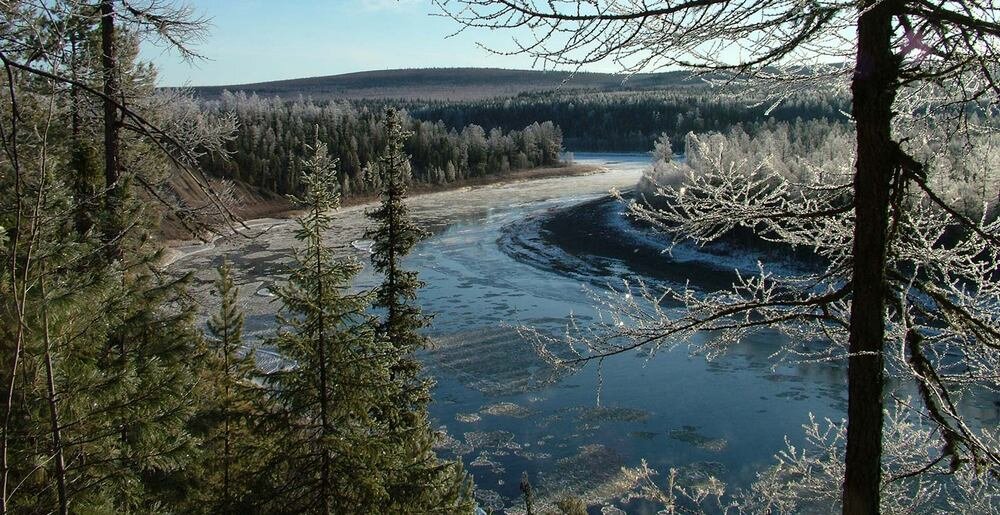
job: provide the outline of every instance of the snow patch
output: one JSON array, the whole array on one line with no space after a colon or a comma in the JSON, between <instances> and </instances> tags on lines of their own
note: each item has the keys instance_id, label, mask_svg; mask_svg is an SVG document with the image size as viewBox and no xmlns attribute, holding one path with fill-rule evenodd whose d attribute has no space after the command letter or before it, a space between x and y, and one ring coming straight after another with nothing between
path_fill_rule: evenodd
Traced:
<instances>
[{"instance_id":1,"label":"snow patch","mask_svg":"<svg viewBox=\"0 0 1000 515\"><path fill-rule=\"evenodd\" d=\"M367 239L361 239L352 241L351 246L357 250L363 252L372 253L372 248L374 241Z\"/></svg>"}]
</instances>

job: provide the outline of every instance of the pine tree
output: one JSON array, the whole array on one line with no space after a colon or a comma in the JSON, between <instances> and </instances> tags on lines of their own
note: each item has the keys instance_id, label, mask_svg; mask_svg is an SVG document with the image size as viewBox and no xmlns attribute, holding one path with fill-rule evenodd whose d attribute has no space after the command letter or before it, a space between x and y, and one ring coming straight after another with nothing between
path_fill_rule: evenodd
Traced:
<instances>
[{"instance_id":1,"label":"pine tree","mask_svg":"<svg viewBox=\"0 0 1000 515\"><path fill-rule=\"evenodd\" d=\"M127 221L111 242L90 229L109 215L94 207L104 205L106 191L95 187L94 171L104 164L96 153L101 126L86 118L100 86L84 78L98 75L97 52L63 52L65 46L74 47L102 21L96 9L62 1L4 7L4 30L34 34L26 48L4 50L8 84L0 112L5 124L3 146L17 145L16 159L0 159L0 226L10 228L3 241L0 275L8 279L0 289L0 378L4 386L0 513L73 513L146 512L164 509L176 496L172 480L188 463L194 447L185 427L193 409L191 395L197 365L193 353L200 338L193 325L193 310L184 290L186 279L167 278L154 265L159 256L148 236L150 219L135 195L125 195L126 182L119 182L122 202L114 201L114 216ZM119 50L112 59L122 98L137 100L153 93L150 77L133 64L138 43L128 30L113 35ZM116 156L127 157L128 174L149 177L161 172L166 156L147 152L154 144L133 133L121 140ZM105 257L109 242L124 252L110 266ZM66 54L73 57L68 78L60 76Z\"/></svg>"},{"instance_id":2,"label":"pine tree","mask_svg":"<svg viewBox=\"0 0 1000 515\"><path fill-rule=\"evenodd\" d=\"M78 84L69 84L70 140L71 153L69 165L76 213L75 228L82 237L93 227L98 209L94 202L100 200L98 193L103 182L100 159L93 143L87 136L83 121L84 101ZM64 31L68 39L69 69L70 79L75 82L86 82L87 46L88 37L94 35L95 29L93 19L87 16L83 5L70 4L68 14L62 22L66 25Z\"/></svg>"},{"instance_id":3,"label":"pine tree","mask_svg":"<svg viewBox=\"0 0 1000 515\"><path fill-rule=\"evenodd\" d=\"M5 472L13 481L23 481L26 486L24 495L6 498L3 506L8 510L45 511L64 514L69 512L70 494L67 487L72 476L67 471L67 438L79 434L65 426L67 420L72 420L74 395L66 386L63 362L67 360L62 321L67 303L60 301L67 293L60 269L66 256L76 255L75 243L62 230L62 223L52 223L39 214L66 208L69 204L67 192L49 170L22 182L22 194L35 201L30 215L21 220L21 230L28 229L30 245L40 258L32 262L26 253L6 254L0 275L12 270L19 272L13 278L14 305L24 306L18 324L4 317L4 325L12 330L19 325L18 336L0 332L3 342L19 343L17 356L23 380L13 383L4 373L4 384L16 386L9 405L11 417L5 421L5 436L10 466ZM30 467L44 460L45 467L35 471ZM6 359L9 348L4 344L3 353Z\"/></svg>"},{"instance_id":4,"label":"pine tree","mask_svg":"<svg viewBox=\"0 0 1000 515\"><path fill-rule=\"evenodd\" d=\"M379 335L390 343L395 360L390 372L392 399L380 413L398 443L394 448L394 463L390 480L390 494L393 511L430 513L435 512L459 513L472 511L472 501L467 478L459 462L443 462L436 457L432 448L434 439L428 420L427 408L433 383L421 375L421 364L413 355L416 350L427 347L429 341L419 331L430 323L416 304L417 291L422 285L415 272L403 269L402 260L426 234L412 221L404 201L410 176L410 162L402 147L410 133L403 129L401 116L390 108L386 113L386 148L376 162L369 167L370 180L380 185L382 201L379 207L366 214L376 224L366 232L366 237L373 240L371 261L375 271L384 275L384 281L376 288L374 307L385 309L385 315L379 325Z\"/></svg>"},{"instance_id":5,"label":"pine tree","mask_svg":"<svg viewBox=\"0 0 1000 515\"><path fill-rule=\"evenodd\" d=\"M191 449L182 424L189 413L188 392L191 386L190 344L198 339L190 324L192 311L182 297L181 282L159 280L137 267L125 282L119 269L90 266L89 258L101 252L101 242L95 237L81 237L74 231L73 198L54 165L68 162L66 147L57 158L53 147L47 172L22 176L19 199L0 198L4 205L28 204L35 206L11 226L18 228L15 241L3 247L3 275L16 279L4 286L2 321L3 356L18 356L16 366L7 361L1 375L11 402L5 402L5 449L8 459L4 472L9 484L4 501L5 512L99 512L147 510L169 497L162 479L182 468ZM110 332L126 335L133 351L123 357L107 346ZM127 435L120 432L123 425L130 427ZM32 162L25 152L23 164ZM152 258L145 249L137 252Z\"/></svg>"}]
</instances>

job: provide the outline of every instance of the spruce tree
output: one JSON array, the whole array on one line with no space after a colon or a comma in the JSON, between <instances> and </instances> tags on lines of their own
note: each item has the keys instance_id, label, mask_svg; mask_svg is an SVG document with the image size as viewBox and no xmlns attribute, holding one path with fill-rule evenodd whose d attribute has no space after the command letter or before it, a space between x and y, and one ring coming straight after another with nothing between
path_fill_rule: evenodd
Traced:
<instances>
[{"instance_id":1,"label":"spruce tree","mask_svg":"<svg viewBox=\"0 0 1000 515\"><path fill-rule=\"evenodd\" d=\"M184 511L210 513L244 513L253 511L257 501L256 488L262 469L261 458L266 452L269 439L260 429L260 411L265 402L255 363L255 354L246 351L243 342L243 313L238 304L238 290L233 279L231 266L225 260L218 268L219 277L216 283L220 309L207 321L206 345L202 350L202 364L199 385L195 392L199 411L190 424L192 433L200 439L198 461L187 469L188 485L184 505Z\"/></svg>"},{"instance_id":2,"label":"spruce tree","mask_svg":"<svg viewBox=\"0 0 1000 515\"><path fill-rule=\"evenodd\" d=\"M410 356L416 350L426 347L428 342L419 331L430 324L430 318L424 315L416 304L417 291L423 286L416 273L403 268L402 260L426 234L413 221L404 200L410 177L410 162L404 150L405 139L412 133L403 129L400 117L392 108L386 111L386 147L375 163L368 166L369 180L380 188L381 206L365 213L375 223L364 236L372 240L371 262L375 271L384 275L384 280L375 290L374 306L386 310L380 325L382 332L403 358L393 370L394 378L412 380L419 374L420 364Z\"/></svg>"},{"instance_id":3,"label":"spruce tree","mask_svg":"<svg viewBox=\"0 0 1000 515\"><path fill-rule=\"evenodd\" d=\"M519 486L522 496L525 508L526 515L533 515L534 511L533 507L534 499L533 487L532 486L526 470L522 474Z\"/></svg>"},{"instance_id":4,"label":"spruce tree","mask_svg":"<svg viewBox=\"0 0 1000 515\"><path fill-rule=\"evenodd\" d=\"M381 206L366 213L375 225L365 233L373 241L371 261L375 271L384 275L383 283L375 289L375 307L383 309L385 314L379 323L379 335L388 342L394 355L394 365L390 368L391 398L380 414L398 445L393 446L394 462L389 480L389 491L393 511L421 513L442 512L452 513L471 512L473 506L467 477L459 462L444 462L438 459L433 450L434 435L430 427L427 410L433 382L421 375L421 365L413 353L428 346L429 341L420 332L430 321L416 303L417 290L423 285L415 272L403 269L402 260L426 234L412 221L405 203L406 189L411 176L409 159L404 150L404 144L410 133L404 130L399 113L389 108L386 112L386 147L376 162L368 167L369 179L381 187Z\"/></svg>"},{"instance_id":5,"label":"spruce tree","mask_svg":"<svg viewBox=\"0 0 1000 515\"><path fill-rule=\"evenodd\" d=\"M217 285L221 303L219 312L208 321L208 332L218 341L218 353L223 365L223 372L220 377L222 384L222 396L220 404L222 423L222 452L219 460L222 473L221 497L223 509L228 509L233 504L233 486L231 482L232 450L234 444L233 431L233 418L241 407L236 405L236 391L242 386L239 380L250 375L245 372L241 374L234 374L233 367L239 367L246 371L247 362L239 358L237 351L242 344L243 315L236 304L238 290L233 283L229 266L224 262L218 270L220 276Z\"/></svg>"},{"instance_id":6,"label":"spruce tree","mask_svg":"<svg viewBox=\"0 0 1000 515\"><path fill-rule=\"evenodd\" d=\"M323 513L379 513L387 503L389 494L386 488L387 460L392 444L383 423L373 416L384 405L390 369L394 366L391 349L378 338L368 312L369 296L349 292L350 283L361 268L357 262L335 259L322 239L330 227L330 211L339 204L335 163L328 155L325 144L315 143L312 157L305 162L302 182L307 192L296 200L308 212L298 220L297 238L305 247L295 252L295 263L286 286L278 290L278 297L283 304L282 329L272 343L290 364L267 378L279 406L273 423L285 436L272 472L276 496L280 496L272 510Z\"/></svg>"}]
</instances>

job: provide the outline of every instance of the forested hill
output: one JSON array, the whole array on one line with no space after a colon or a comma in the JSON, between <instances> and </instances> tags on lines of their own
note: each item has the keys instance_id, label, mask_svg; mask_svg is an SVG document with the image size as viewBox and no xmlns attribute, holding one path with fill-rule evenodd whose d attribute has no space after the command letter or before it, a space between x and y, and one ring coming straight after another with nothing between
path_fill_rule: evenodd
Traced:
<instances>
[{"instance_id":1,"label":"forested hill","mask_svg":"<svg viewBox=\"0 0 1000 515\"><path fill-rule=\"evenodd\" d=\"M626 79L623 75L596 73L571 73L567 72L486 68L427 68L372 71L249 84L194 87L195 95L208 99L218 98L223 91L252 93L264 97L278 96L291 99L300 95L318 100L328 99L471 100L511 96L523 93L560 90L591 91L649 90L703 84L685 72L670 72L634 75Z\"/></svg>"},{"instance_id":2,"label":"forested hill","mask_svg":"<svg viewBox=\"0 0 1000 515\"><path fill-rule=\"evenodd\" d=\"M267 99L280 98L286 101L306 99L319 103L331 101L348 102L355 107L378 111L388 103L407 110L413 118L458 129L476 124L487 132L496 129L506 132L549 121L563 129L565 148L572 151L648 151L659 136L665 132L678 151L687 132L725 131L738 124L751 133L771 122L823 119L844 123L849 106L845 98L817 92L803 91L789 97L774 109L768 109L774 100L750 94L725 94L686 72L671 72L635 75L627 78L615 74L552 72L479 68L433 68L376 71L252 84L193 88L193 93L208 102L220 100L226 91Z\"/></svg>"}]
</instances>

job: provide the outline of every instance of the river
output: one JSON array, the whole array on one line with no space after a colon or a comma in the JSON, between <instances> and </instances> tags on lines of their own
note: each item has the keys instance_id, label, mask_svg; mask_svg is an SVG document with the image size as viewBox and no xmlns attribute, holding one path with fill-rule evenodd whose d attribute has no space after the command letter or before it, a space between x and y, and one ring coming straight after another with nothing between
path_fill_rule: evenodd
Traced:
<instances>
[{"instance_id":1,"label":"river","mask_svg":"<svg viewBox=\"0 0 1000 515\"><path fill-rule=\"evenodd\" d=\"M564 490L592 501L610 503L620 466L636 466L644 459L663 476L673 467L688 485L699 484L712 474L733 488L747 486L757 469L774 463L773 455L784 446L785 434L798 442L810 412L820 418L841 418L846 411L845 373L833 364L773 368L770 356L781 343L779 335L763 332L728 354L710 362L681 348L649 359L627 354L569 375L548 376L544 364L532 356L532 346L513 329L521 325L557 333L565 328L570 313L584 324L598 315L584 288L595 289L620 279L680 283L689 278L697 285L725 287L732 268L754 260L731 260L713 264L713 256L666 256L653 249L663 265L619 255L588 239L624 220L619 203L597 200L606 196L607 183L586 176L560 179L565 189L557 196L511 191L511 196L476 216L455 220L417 247L407 262L428 283L419 296L422 308L435 314L433 333L441 348L426 354L425 362L438 382L430 413L454 440L452 450L456 449L475 478L481 501L496 509L519 501L519 477L526 471L541 497L555 497ZM647 155L576 155L578 162L597 162L609 168L618 188L632 188L649 159ZM589 216L577 217L588 229L558 247L539 233L561 229L550 221L577 205ZM650 245L635 241L634 252L650 253ZM639 513L648 508L634 503L620 508Z\"/></svg>"},{"instance_id":2,"label":"river","mask_svg":"<svg viewBox=\"0 0 1000 515\"><path fill-rule=\"evenodd\" d=\"M555 371L533 353L533 345L518 334L519 325L559 334L572 314L583 325L598 315L584 288L602 290L609 281L644 279L656 285L690 283L706 289L726 286L733 269L755 265L757 257L713 255L682 247L671 256L661 253L655 236L633 233L611 245L598 244L623 228L628 231L620 206L605 198L609 189L634 187L649 159L645 154L577 154L577 162L603 166L602 173L509 183L418 196L409 200L414 217L433 234L416 247L405 263L427 283L418 296L422 309L435 317L430 334L437 347L420 355L436 384L430 409L435 424L444 433L440 453L461 457L476 483L479 504L500 510L518 505L520 476L526 471L543 503L566 493L639 513L656 511L640 503L616 504L614 484L622 466L636 466L644 459L663 476L673 467L687 485L698 484L712 474L733 489L748 486L758 469L774 463L774 454L785 447L785 437L799 444L810 413L821 419L841 420L846 410L846 372L840 364L775 364L770 357L783 342L777 333L761 332L714 361L690 355L684 347L654 356L623 355L573 373ZM208 246L186 247L171 267L195 274L195 295L210 312L212 269L225 256L235 264L250 337L260 343L274 331L276 306L269 289L281 276L294 244L289 220L255 220L254 230L268 229L253 239L231 235ZM366 260L362 206L339 211L328 241L341 252ZM365 270L358 279L357 287L372 287L378 279ZM281 359L262 351L264 368ZM559 236L568 226L574 230L572 239Z\"/></svg>"}]
</instances>

